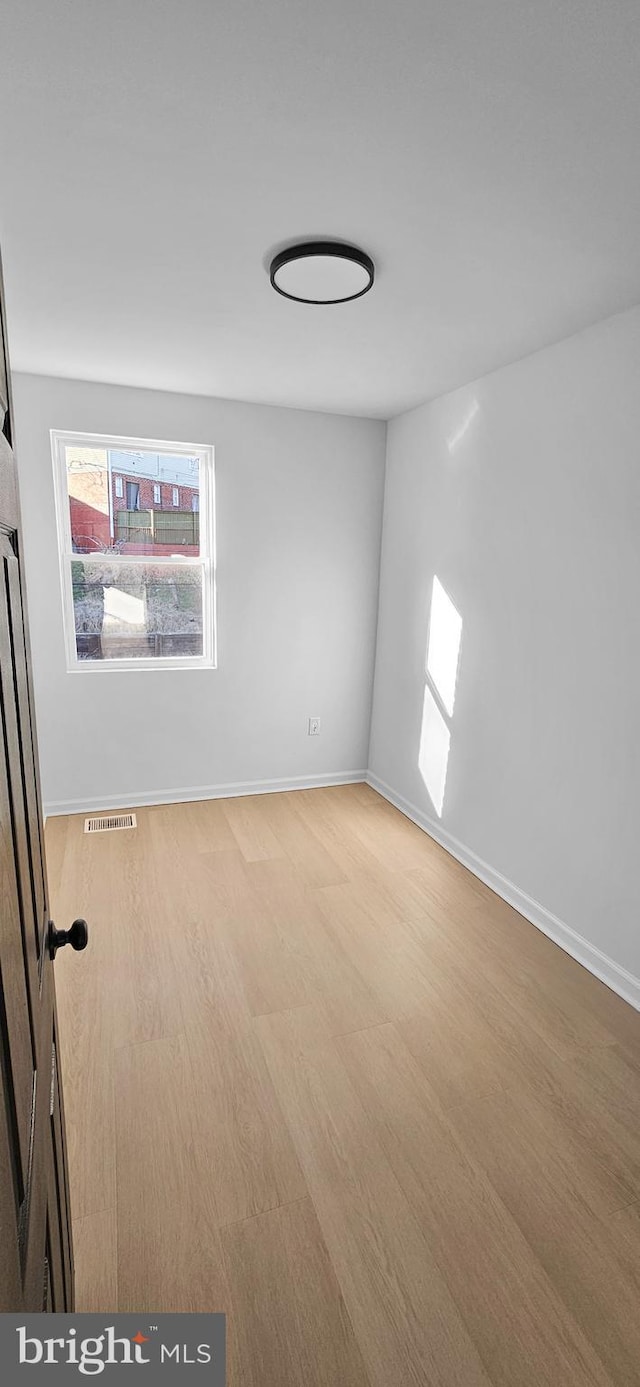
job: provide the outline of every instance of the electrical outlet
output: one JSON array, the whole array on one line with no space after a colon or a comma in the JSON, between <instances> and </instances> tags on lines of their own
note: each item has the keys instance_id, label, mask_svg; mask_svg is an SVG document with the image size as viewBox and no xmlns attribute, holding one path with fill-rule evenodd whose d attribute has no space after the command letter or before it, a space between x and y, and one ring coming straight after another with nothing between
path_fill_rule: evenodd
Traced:
<instances>
[{"instance_id":1,"label":"electrical outlet","mask_svg":"<svg viewBox=\"0 0 640 1387\"><path fill-rule=\"evenodd\" d=\"M320 734L320 717L310 717L308 721L308 736L316 736Z\"/></svg>"}]
</instances>

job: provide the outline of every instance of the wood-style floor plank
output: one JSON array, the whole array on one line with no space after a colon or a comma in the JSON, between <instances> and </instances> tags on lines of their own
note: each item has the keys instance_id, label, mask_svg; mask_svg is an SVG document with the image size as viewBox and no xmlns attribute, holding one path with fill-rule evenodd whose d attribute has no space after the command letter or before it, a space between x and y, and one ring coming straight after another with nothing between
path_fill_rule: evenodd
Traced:
<instances>
[{"instance_id":1,"label":"wood-style floor plank","mask_svg":"<svg viewBox=\"0 0 640 1387\"><path fill-rule=\"evenodd\" d=\"M490 1382L479 1353L446 1286L428 1242L378 1142L373 1125L361 1105L332 1042L317 1045L300 1038L299 1029L312 1024L317 1035L314 1017L292 1013L263 1017L256 1023L285 1115L288 1120L315 1209L372 1384L384 1387L391 1381L464 1387Z\"/></svg>"},{"instance_id":2,"label":"wood-style floor plank","mask_svg":"<svg viewBox=\"0 0 640 1387\"><path fill-rule=\"evenodd\" d=\"M377 998L381 1010L376 1020L381 1021L398 1017L408 1010L427 1006L430 994L427 958L401 920L381 920L380 912L369 898L365 898L357 883L325 888L317 893L318 906L336 943L366 980L370 992Z\"/></svg>"},{"instance_id":3,"label":"wood-style floor plank","mask_svg":"<svg viewBox=\"0 0 640 1387\"><path fill-rule=\"evenodd\" d=\"M640 1200L615 1212L611 1217L609 1226L614 1239L615 1252L627 1285L635 1287L636 1296L640 1299Z\"/></svg>"},{"instance_id":4,"label":"wood-style floor plank","mask_svg":"<svg viewBox=\"0 0 640 1387\"><path fill-rule=\"evenodd\" d=\"M150 824L154 833L164 834L165 851L167 855L167 862L172 861L175 872L179 878L185 855L190 858L196 852L234 851L238 846L225 812L224 800L216 800L181 804L178 813L174 806L156 806L149 814Z\"/></svg>"},{"instance_id":5,"label":"wood-style floor plank","mask_svg":"<svg viewBox=\"0 0 640 1387\"><path fill-rule=\"evenodd\" d=\"M187 1067L185 1078L191 1109L192 1138L209 1174L216 1221L220 1226L248 1218L300 1198L308 1193L257 1037L250 1025L237 1026L232 1033L210 1016L209 1021L189 1024L184 1032Z\"/></svg>"},{"instance_id":6,"label":"wood-style floor plank","mask_svg":"<svg viewBox=\"0 0 640 1387\"><path fill-rule=\"evenodd\" d=\"M234 1289L234 1313L237 1325L238 1349L238 1380L245 1387L261 1387L271 1383L285 1387L369 1387L369 1380L310 1199L304 1199L223 1229L222 1240L230 1283Z\"/></svg>"},{"instance_id":7,"label":"wood-style floor plank","mask_svg":"<svg viewBox=\"0 0 640 1387\"><path fill-rule=\"evenodd\" d=\"M296 796L291 794L274 794L269 797L268 814L270 826L301 881L313 887L318 887L346 881L345 873L332 856L309 823L305 821L298 808Z\"/></svg>"},{"instance_id":8,"label":"wood-style floor plank","mask_svg":"<svg viewBox=\"0 0 640 1387\"><path fill-rule=\"evenodd\" d=\"M90 920L90 948L82 955L63 950L55 968L80 1309L227 1310L230 1386L312 1383L328 1387L561 1387L638 1387L640 1353L640 1017L366 786L338 786L290 794L138 809L137 831L84 836L82 815L47 824L53 915L62 927L80 913Z\"/></svg>"},{"instance_id":9,"label":"wood-style floor plank","mask_svg":"<svg viewBox=\"0 0 640 1387\"><path fill-rule=\"evenodd\" d=\"M564 1138L561 1123L545 1124L545 1114L508 1093L455 1107L449 1117L471 1158L483 1169L503 1203L517 1223L564 1304L571 1310L616 1383L635 1384L640 1360L640 1324L633 1310L640 1292L640 1274L635 1283L631 1265L624 1265L617 1228L618 1213L608 1214L601 1186L594 1176L588 1152L580 1160L572 1143ZM631 1236L635 1239L635 1267L640 1272L640 1222ZM594 1204L600 1204L602 1217L594 1213ZM632 1250L628 1248L627 1263L631 1262Z\"/></svg>"},{"instance_id":10,"label":"wood-style floor plank","mask_svg":"<svg viewBox=\"0 0 640 1387\"><path fill-rule=\"evenodd\" d=\"M298 878L291 864L282 860L251 863L247 868L255 899L253 910L228 922L226 936L240 968L246 993L254 1016L321 1001L331 1016L334 1032L378 1023L386 1016L359 970L327 930L317 909L317 895Z\"/></svg>"},{"instance_id":11,"label":"wood-style floor plank","mask_svg":"<svg viewBox=\"0 0 640 1387\"><path fill-rule=\"evenodd\" d=\"M254 795L229 799L222 801L225 815L238 846L247 861L259 861L282 857L286 855L271 826L268 802L269 796Z\"/></svg>"},{"instance_id":12,"label":"wood-style floor plank","mask_svg":"<svg viewBox=\"0 0 640 1387\"><path fill-rule=\"evenodd\" d=\"M581 1387L610 1380L582 1330L564 1307L514 1219L474 1162L430 1093L427 1082L392 1024L341 1038L336 1042L354 1087L370 1115L383 1148L413 1209L417 1211L428 1244L495 1385L506 1387L516 1382L522 1387Z\"/></svg>"},{"instance_id":13,"label":"wood-style floor plank","mask_svg":"<svg viewBox=\"0 0 640 1387\"><path fill-rule=\"evenodd\" d=\"M99 834L94 851L107 875L105 888L88 911L92 956L97 946L103 950L106 974L102 982L102 993L114 1014L114 1043L119 1046L165 1038L180 1032L181 1016L171 970L167 968L166 941L158 920L165 900L151 887L147 873L140 868L141 861L149 865L153 860L152 833L153 811L138 811L138 830Z\"/></svg>"},{"instance_id":14,"label":"wood-style floor plank","mask_svg":"<svg viewBox=\"0 0 640 1387\"><path fill-rule=\"evenodd\" d=\"M402 817L385 801L378 797L377 801L365 806L352 796L350 816L356 835L383 867L392 871L407 871L420 868L428 857L429 846L423 831L410 821Z\"/></svg>"},{"instance_id":15,"label":"wood-style floor plank","mask_svg":"<svg viewBox=\"0 0 640 1387\"><path fill-rule=\"evenodd\" d=\"M117 1128L117 1217L119 1309L130 1311L143 1310L151 1312L169 1308L185 1312L229 1309L229 1295L216 1220L215 1173L207 1151L195 1144L188 1051L183 1035L122 1048L116 1051L115 1076Z\"/></svg>"},{"instance_id":16,"label":"wood-style floor plank","mask_svg":"<svg viewBox=\"0 0 640 1387\"><path fill-rule=\"evenodd\" d=\"M117 1270L117 1219L115 1206L75 1220L73 1224L73 1243L75 1267L76 1311L91 1313L115 1312L119 1309Z\"/></svg>"},{"instance_id":17,"label":"wood-style floor plank","mask_svg":"<svg viewBox=\"0 0 640 1387\"><path fill-rule=\"evenodd\" d=\"M354 786L336 786L296 792L296 809L307 826L323 845L338 869L350 880L354 872L364 871L372 881L382 869L378 859L363 842L356 832L352 816L354 802Z\"/></svg>"},{"instance_id":18,"label":"wood-style floor plank","mask_svg":"<svg viewBox=\"0 0 640 1387\"><path fill-rule=\"evenodd\" d=\"M519 1011L522 1025L535 1031L562 1059L582 1047L610 1043L615 1037L602 1021L579 986L572 986L575 975L574 961L500 899L491 911L477 901L477 887L470 888L470 900L465 904L463 882L458 878L452 889L452 908L447 912L442 900L442 885L433 893L431 873L423 869L412 874L413 883L423 890L430 923L427 949L437 955L438 939L432 928L434 919L439 925L441 936L445 935L449 953L454 947L460 960L466 955L466 974L471 968L475 976L485 979Z\"/></svg>"}]
</instances>

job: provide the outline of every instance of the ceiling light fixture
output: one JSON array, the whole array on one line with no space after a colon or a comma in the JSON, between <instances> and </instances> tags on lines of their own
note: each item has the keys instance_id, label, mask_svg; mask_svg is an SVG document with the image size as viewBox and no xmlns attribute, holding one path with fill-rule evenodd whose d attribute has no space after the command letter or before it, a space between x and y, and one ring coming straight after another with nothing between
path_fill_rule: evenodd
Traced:
<instances>
[{"instance_id":1,"label":"ceiling light fixture","mask_svg":"<svg viewBox=\"0 0 640 1387\"><path fill-rule=\"evenodd\" d=\"M372 287L374 280L374 264L370 257L359 248L331 241L309 241L292 246L275 255L270 264L270 280L274 289L283 296L296 301L314 304L342 303L362 296Z\"/></svg>"}]
</instances>

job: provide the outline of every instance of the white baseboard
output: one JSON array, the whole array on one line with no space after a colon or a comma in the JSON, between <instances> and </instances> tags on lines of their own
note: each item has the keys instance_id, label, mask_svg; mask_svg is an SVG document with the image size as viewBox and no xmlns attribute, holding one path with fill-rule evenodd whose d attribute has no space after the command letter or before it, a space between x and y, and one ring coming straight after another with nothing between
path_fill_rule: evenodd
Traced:
<instances>
[{"instance_id":1,"label":"white baseboard","mask_svg":"<svg viewBox=\"0 0 640 1387\"><path fill-rule=\"evenodd\" d=\"M371 772L367 772L366 782L411 820L485 884L593 974L635 1008L640 1010L640 980L610 958L484 861L416 806L394 791L392 787Z\"/></svg>"},{"instance_id":2,"label":"white baseboard","mask_svg":"<svg viewBox=\"0 0 640 1387\"><path fill-rule=\"evenodd\" d=\"M292 791L342 784L364 783L368 773L364 770L329 773L316 776L302 776L280 779L271 779L213 785L205 785L114 795L98 798L83 798L44 803L44 818L81 813L93 813L105 810L121 810L139 807L259 794Z\"/></svg>"}]
</instances>

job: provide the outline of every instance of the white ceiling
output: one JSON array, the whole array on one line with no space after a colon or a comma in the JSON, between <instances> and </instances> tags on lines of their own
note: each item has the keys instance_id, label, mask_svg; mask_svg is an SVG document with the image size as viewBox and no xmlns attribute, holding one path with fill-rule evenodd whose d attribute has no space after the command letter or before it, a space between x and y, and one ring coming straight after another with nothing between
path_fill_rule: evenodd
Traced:
<instances>
[{"instance_id":1,"label":"white ceiling","mask_svg":"<svg viewBox=\"0 0 640 1387\"><path fill-rule=\"evenodd\" d=\"M630 0L230 0L3 0L0 57L0 220L14 369L387 418L640 300L640 5ZM292 303L272 291L266 268L274 250L301 237L352 239L374 257L378 276L372 293L351 304L316 308Z\"/></svg>"}]
</instances>

